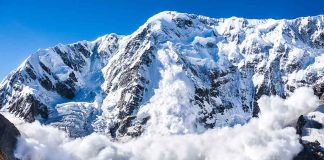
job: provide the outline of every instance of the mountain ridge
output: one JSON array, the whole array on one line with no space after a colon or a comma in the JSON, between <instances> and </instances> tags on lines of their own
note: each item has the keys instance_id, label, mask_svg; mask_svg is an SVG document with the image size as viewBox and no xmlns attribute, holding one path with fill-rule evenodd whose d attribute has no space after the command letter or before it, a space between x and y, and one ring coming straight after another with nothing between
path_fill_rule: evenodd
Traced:
<instances>
[{"instance_id":1,"label":"mountain ridge","mask_svg":"<svg viewBox=\"0 0 324 160\"><path fill-rule=\"evenodd\" d=\"M110 34L102 36L93 41L81 41L66 45L60 44L50 48L40 50L32 55L14 72L2 81L0 87L0 102L1 110L13 113L29 122L38 120L45 124L52 125L67 131L71 137L81 137L97 131L113 138L136 137L142 134L181 134L203 132L207 129L245 123L259 112L256 102L262 95L278 95L286 98L296 87L308 86L313 87L317 95L323 100L324 81L323 77L324 15L285 20L261 20L238 18L217 19L191 14L166 11L154 16L132 34L127 36L120 36L116 34ZM161 108L155 106L166 106Z\"/></svg>"}]
</instances>

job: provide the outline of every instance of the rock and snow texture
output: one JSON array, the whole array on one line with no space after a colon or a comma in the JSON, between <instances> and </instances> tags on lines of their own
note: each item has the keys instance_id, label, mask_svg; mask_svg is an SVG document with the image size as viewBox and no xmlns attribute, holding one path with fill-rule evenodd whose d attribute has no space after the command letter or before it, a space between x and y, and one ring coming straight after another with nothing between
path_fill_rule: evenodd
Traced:
<instances>
[{"instance_id":1,"label":"rock and snow texture","mask_svg":"<svg viewBox=\"0 0 324 160\"><path fill-rule=\"evenodd\" d=\"M15 71L10 74L0 85L0 106L2 111L12 113L30 122L37 120L44 124L55 126L66 131L73 137L80 137L96 132L119 139L143 135L159 134L166 135L196 133L201 133L211 128L244 124L259 113L257 101L263 95L277 95L284 98L290 95L296 88L305 86L312 87L315 93L320 99L324 101L324 16L304 17L291 20L275 20L271 19L255 20L239 18L215 19L202 16L167 11L158 14L150 18L147 22L131 35L123 36L112 34L101 37L93 41L83 41L68 45L58 45L51 48L40 50L33 54Z\"/></svg>"},{"instance_id":2,"label":"rock and snow texture","mask_svg":"<svg viewBox=\"0 0 324 160\"><path fill-rule=\"evenodd\" d=\"M297 128L297 132L300 136L300 141L304 148L298 155L296 159L297 160L313 160L324 159L324 105L319 106L314 112L309 113L305 115L301 115L298 120L296 130Z\"/></svg>"}]
</instances>

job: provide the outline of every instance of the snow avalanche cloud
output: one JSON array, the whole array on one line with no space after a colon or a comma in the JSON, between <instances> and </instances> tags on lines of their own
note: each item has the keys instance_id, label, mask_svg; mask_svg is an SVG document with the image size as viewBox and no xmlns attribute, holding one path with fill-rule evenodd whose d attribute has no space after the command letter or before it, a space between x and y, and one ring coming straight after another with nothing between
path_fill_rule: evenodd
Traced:
<instances>
[{"instance_id":1,"label":"snow avalanche cloud","mask_svg":"<svg viewBox=\"0 0 324 160\"><path fill-rule=\"evenodd\" d=\"M298 141L298 136L293 126L299 115L304 114L313 110L319 105L319 101L310 88L298 88L289 98L285 99L275 96L264 96L258 101L261 111L259 118L252 119L246 124L209 130L201 134L188 134L182 135L162 136L155 134L147 134L137 139L123 143L119 142L113 142L106 137L95 133L82 138L73 139L69 138L64 132L50 126L43 126L37 122L31 123L25 123L8 115L7 116L18 128L22 134L19 140L17 149L15 154L17 158L24 160L92 160L122 159L141 160L164 159L195 160L199 159L216 160L283 160L292 159L302 148Z\"/></svg>"}]
</instances>

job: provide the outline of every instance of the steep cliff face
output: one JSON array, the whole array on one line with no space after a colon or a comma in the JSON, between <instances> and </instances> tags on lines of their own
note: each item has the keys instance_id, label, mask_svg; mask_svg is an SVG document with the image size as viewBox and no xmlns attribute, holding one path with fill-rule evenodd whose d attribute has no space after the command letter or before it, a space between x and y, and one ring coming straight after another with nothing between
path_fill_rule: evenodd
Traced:
<instances>
[{"instance_id":1,"label":"steep cliff face","mask_svg":"<svg viewBox=\"0 0 324 160\"><path fill-rule=\"evenodd\" d=\"M134 137L144 134L176 134L202 132L210 128L243 124L254 116L258 116L259 110L256 101L262 95L278 95L284 98L297 88L303 86L313 87L316 94L324 101L324 16L304 17L291 20L252 20L240 18L216 19L196 15L173 12L162 12L152 17L134 33L128 36L120 36L113 34L101 37L94 41L84 41L68 45L58 45L48 49L40 50L31 56L15 71L6 78L0 85L0 104L1 110L10 112L29 121L39 120L45 124L56 126L66 131L73 137L83 136L94 132L98 132L109 135L113 138Z\"/></svg>"},{"instance_id":2,"label":"steep cliff face","mask_svg":"<svg viewBox=\"0 0 324 160\"><path fill-rule=\"evenodd\" d=\"M3 160L13 160L15 159L14 155L14 151L16 147L17 139L20 134L17 128L9 121L3 116L0 113L0 159Z\"/></svg>"}]
</instances>

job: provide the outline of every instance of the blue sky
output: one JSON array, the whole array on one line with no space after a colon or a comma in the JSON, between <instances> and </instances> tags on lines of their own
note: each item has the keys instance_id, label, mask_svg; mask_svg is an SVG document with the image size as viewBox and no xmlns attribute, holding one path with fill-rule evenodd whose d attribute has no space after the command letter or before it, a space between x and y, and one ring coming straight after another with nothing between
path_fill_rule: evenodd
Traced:
<instances>
[{"instance_id":1,"label":"blue sky","mask_svg":"<svg viewBox=\"0 0 324 160\"><path fill-rule=\"evenodd\" d=\"M324 0L213 0L130 0L38 0L0 0L0 79L2 79L22 62L29 55L40 48L46 48L59 43L71 43L80 40L92 40L99 36L109 33L126 34L130 34L146 21L150 17L159 12L167 10L199 14L217 18L220 17L229 17L233 16L249 18L272 18L276 19L285 18L293 18L301 16L308 16L324 14Z\"/></svg>"}]
</instances>

